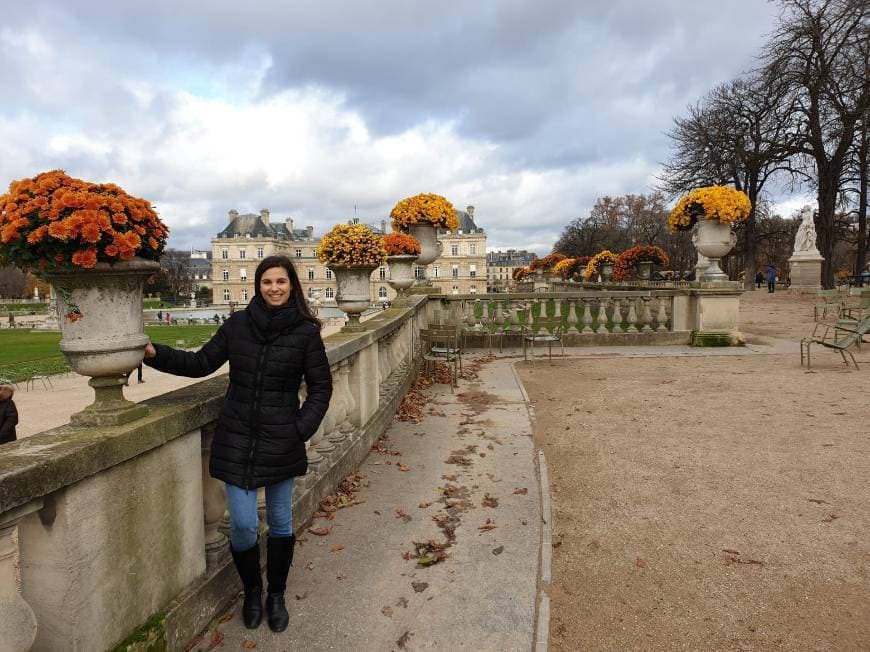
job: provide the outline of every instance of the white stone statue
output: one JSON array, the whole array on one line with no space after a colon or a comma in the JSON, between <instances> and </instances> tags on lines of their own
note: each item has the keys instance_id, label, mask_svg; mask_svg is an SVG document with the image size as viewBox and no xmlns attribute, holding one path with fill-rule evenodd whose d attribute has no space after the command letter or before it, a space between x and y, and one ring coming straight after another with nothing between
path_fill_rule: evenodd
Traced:
<instances>
[{"instance_id":1,"label":"white stone statue","mask_svg":"<svg viewBox=\"0 0 870 652\"><path fill-rule=\"evenodd\" d=\"M801 214L801 222L796 235L794 250L794 255L805 253L820 255L816 246L816 234L813 219L813 213L809 205L802 207Z\"/></svg>"}]
</instances>

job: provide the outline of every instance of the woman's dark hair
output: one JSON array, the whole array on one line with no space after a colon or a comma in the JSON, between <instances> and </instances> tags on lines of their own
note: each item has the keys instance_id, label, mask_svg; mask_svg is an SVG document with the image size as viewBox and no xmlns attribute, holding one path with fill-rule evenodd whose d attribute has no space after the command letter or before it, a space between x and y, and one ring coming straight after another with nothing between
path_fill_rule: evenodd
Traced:
<instances>
[{"instance_id":1,"label":"woman's dark hair","mask_svg":"<svg viewBox=\"0 0 870 652\"><path fill-rule=\"evenodd\" d=\"M260 296L260 282L264 273L271 268L280 267L286 270L291 286L290 301L293 302L300 314L307 320L315 324L321 329L322 323L311 311L304 296L297 272L290 258L283 255L274 255L264 258L257 267L255 273L255 295Z\"/></svg>"}]
</instances>

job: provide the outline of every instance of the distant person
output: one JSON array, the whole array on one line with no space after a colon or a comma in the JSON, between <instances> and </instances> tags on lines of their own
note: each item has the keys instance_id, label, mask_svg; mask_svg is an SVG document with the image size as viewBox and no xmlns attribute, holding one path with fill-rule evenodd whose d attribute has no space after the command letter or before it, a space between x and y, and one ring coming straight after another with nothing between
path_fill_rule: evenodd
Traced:
<instances>
[{"instance_id":1,"label":"distant person","mask_svg":"<svg viewBox=\"0 0 870 652\"><path fill-rule=\"evenodd\" d=\"M162 321L163 317L163 315L162 311L158 311L157 315L157 319L158 321Z\"/></svg>"},{"instance_id":2,"label":"distant person","mask_svg":"<svg viewBox=\"0 0 870 652\"><path fill-rule=\"evenodd\" d=\"M244 589L242 616L245 627L256 630L263 618L262 581L258 535L257 489L265 486L266 516L268 525L266 577L268 582L265 609L269 628L277 633L287 628L289 621L284 595L295 544L292 522L292 500L295 477L306 475L308 465L305 444L316 432L327 411L332 393L332 377L321 334L321 322L310 312L292 261L286 256L268 256L257 266L254 281L255 296L245 308L233 314L198 352L189 352L150 342L145 349L145 363L157 370L182 376L201 377L211 374L228 361L230 382L217 423L208 468L212 477L225 482L230 521L230 550ZM307 396L300 406L298 395L303 378L307 387Z\"/></svg>"},{"instance_id":3,"label":"distant person","mask_svg":"<svg viewBox=\"0 0 870 652\"><path fill-rule=\"evenodd\" d=\"M213 318L213 320L215 324L219 324L220 322L220 318L218 314L215 314Z\"/></svg>"},{"instance_id":4,"label":"distant person","mask_svg":"<svg viewBox=\"0 0 870 652\"><path fill-rule=\"evenodd\" d=\"M755 278L756 288L759 289L764 281L764 275L760 270L756 272Z\"/></svg>"},{"instance_id":5,"label":"distant person","mask_svg":"<svg viewBox=\"0 0 870 652\"><path fill-rule=\"evenodd\" d=\"M776 268L771 263L767 268L766 279L767 277L768 291L770 293L774 293L775 289L776 277Z\"/></svg>"},{"instance_id":6,"label":"distant person","mask_svg":"<svg viewBox=\"0 0 870 652\"><path fill-rule=\"evenodd\" d=\"M10 385L0 385L0 444L9 443L16 441L16 426L18 423L18 412L12 397L14 393L14 388Z\"/></svg>"},{"instance_id":7,"label":"distant person","mask_svg":"<svg viewBox=\"0 0 870 652\"><path fill-rule=\"evenodd\" d=\"M169 325L171 322L172 320L171 315L167 310L167 313L165 313L164 318L166 324Z\"/></svg>"}]
</instances>

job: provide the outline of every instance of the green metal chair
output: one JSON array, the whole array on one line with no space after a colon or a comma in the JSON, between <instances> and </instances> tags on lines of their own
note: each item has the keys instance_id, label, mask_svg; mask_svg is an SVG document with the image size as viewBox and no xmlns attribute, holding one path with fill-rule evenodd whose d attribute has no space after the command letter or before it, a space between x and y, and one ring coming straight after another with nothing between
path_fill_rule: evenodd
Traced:
<instances>
[{"instance_id":1,"label":"green metal chair","mask_svg":"<svg viewBox=\"0 0 870 652\"><path fill-rule=\"evenodd\" d=\"M822 337L815 337L803 338L800 343L801 349L801 366L806 358L807 368L811 365L810 348L813 343L838 351L843 359L844 363L848 365L846 354L850 357L855 368L859 369L858 363L849 349L854 346L859 346L862 337L870 331L870 315L858 323L854 329L841 329L834 325L826 325L826 331ZM833 340L827 340L828 329L834 329ZM844 333L841 337L837 338L837 333Z\"/></svg>"}]
</instances>

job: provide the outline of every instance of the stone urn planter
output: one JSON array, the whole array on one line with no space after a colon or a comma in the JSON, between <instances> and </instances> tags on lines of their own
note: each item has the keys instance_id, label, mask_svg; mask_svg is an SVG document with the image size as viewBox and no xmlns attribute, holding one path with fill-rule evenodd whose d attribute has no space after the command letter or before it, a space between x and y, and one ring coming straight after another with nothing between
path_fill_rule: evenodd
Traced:
<instances>
[{"instance_id":1,"label":"stone urn planter","mask_svg":"<svg viewBox=\"0 0 870 652\"><path fill-rule=\"evenodd\" d=\"M637 271L638 279L646 281L650 280L651 276L653 261L639 261L637 267Z\"/></svg>"},{"instance_id":2,"label":"stone urn planter","mask_svg":"<svg viewBox=\"0 0 870 652\"><path fill-rule=\"evenodd\" d=\"M421 251L415 263L423 268L422 276L416 280L418 285L431 286L431 281L426 274L425 267L435 261L441 254L443 244L437 240L437 228L429 224L413 224L408 227L410 235L420 242Z\"/></svg>"},{"instance_id":3,"label":"stone urn planter","mask_svg":"<svg viewBox=\"0 0 870 652\"><path fill-rule=\"evenodd\" d=\"M602 282L609 282L612 276L613 270L613 263L602 263L600 268L602 280Z\"/></svg>"},{"instance_id":4,"label":"stone urn planter","mask_svg":"<svg viewBox=\"0 0 870 652\"><path fill-rule=\"evenodd\" d=\"M356 267L346 268L338 267L333 269L336 279L337 290L336 295L336 303L339 308L348 315L350 321L342 328L342 332L357 332L365 330L364 326L360 323L360 314L371 306L370 276L377 267Z\"/></svg>"},{"instance_id":5,"label":"stone urn planter","mask_svg":"<svg viewBox=\"0 0 870 652\"><path fill-rule=\"evenodd\" d=\"M700 280L709 281L727 281L729 277L721 270L720 263L721 258L728 254L736 243L737 237L731 230L730 224L708 219L698 219L697 230L693 236L693 241L699 253L706 257L709 261L709 265Z\"/></svg>"},{"instance_id":6,"label":"stone urn planter","mask_svg":"<svg viewBox=\"0 0 870 652\"><path fill-rule=\"evenodd\" d=\"M127 374L142 363L145 345L150 340L144 332L142 304L144 283L161 268L158 262L137 258L112 264L99 262L92 269L72 269L52 272L50 279L57 294L59 319L62 336L60 348L72 370L79 374L91 377L89 384L95 391L95 401L84 410L71 416L71 424L94 426L117 425L145 416L146 408L123 398L123 388Z\"/></svg>"},{"instance_id":7,"label":"stone urn planter","mask_svg":"<svg viewBox=\"0 0 870 652\"><path fill-rule=\"evenodd\" d=\"M407 289L411 287L415 281L413 270L413 265L418 259L418 255L393 255L387 257L390 274L389 284L397 293L397 300L399 303L404 302L407 296Z\"/></svg>"}]
</instances>

